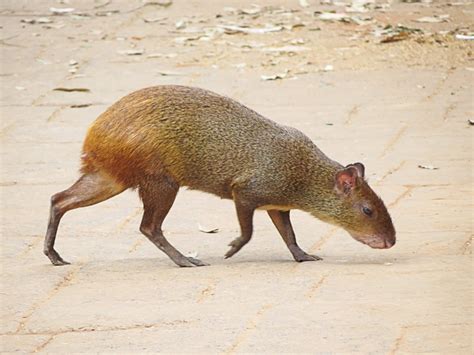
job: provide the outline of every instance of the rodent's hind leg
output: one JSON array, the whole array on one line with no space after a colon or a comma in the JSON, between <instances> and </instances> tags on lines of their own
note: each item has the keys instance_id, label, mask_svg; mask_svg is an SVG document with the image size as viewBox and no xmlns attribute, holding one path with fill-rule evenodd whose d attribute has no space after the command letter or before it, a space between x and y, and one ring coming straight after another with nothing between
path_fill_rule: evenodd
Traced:
<instances>
[{"instance_id":1,"label":"rodent's hind leg","mask_svg":"<svg viewBox=\"0 0 474 355\"><path fill-rule=\"evenodd\" d=\"M89 206L106 200L124 191L126 187L116 182L108 176L99 172L85 174L79 178L77 182L72 185L69 189L58 193L52 196L51 201L50 216L44 244L44 253L50 260L52 264L57 266L70 264L62 258L54 248L57 231L62 216L68 211L81 207Z\"/></svg>"},{"instance_id":2,"label":"rodent's hind leg","mask_svg":"<svg viewBox=\"0 0 474 355\"><path fill-rule=\"evenodd\" d=\"M162 224L165 218L173 204L180 186L175 181L168 177L164 177L160 180L154 180L139 186L139 193L144 205L144 213L140 228L140 231L155 245L167 255L175 263L181 267L206 266L209 265L195 258L187 257L182 254L170 244L164 236L162 230Z\"/></svg>"},{"instance_id":3,"label":"rodent's hind leg","mask_svg":"<svg viewBox=\"0 0 474 355\"><path fill-rule=\"evenodd\" d=\"M299 262L308 261L316 261L323 259L314 255L310 255L303 251L298 245L296 241L295 234L293 228L291 224L290 215L290 211L268 210L267 212L275 226L279 232L288 248L292 254L295 260Z\"/></svg>"},{"instance_id":4,"label":"rodent's hind leg","mask_svg":"<svg viewBox=\"0 0 474 355\"><path fill-rule=\"evenodd\" d=\"M234 196L235 205L238 218L241 230L241 235L230 243L229 246L231 246L230 250L224 255L226 259L231 257L239 251L243 246L249 242L252 236L253 230L253 217L255 209L253 206L249 206L248 204L240 202L239 199Z\"/></svg>"}]
</instances>

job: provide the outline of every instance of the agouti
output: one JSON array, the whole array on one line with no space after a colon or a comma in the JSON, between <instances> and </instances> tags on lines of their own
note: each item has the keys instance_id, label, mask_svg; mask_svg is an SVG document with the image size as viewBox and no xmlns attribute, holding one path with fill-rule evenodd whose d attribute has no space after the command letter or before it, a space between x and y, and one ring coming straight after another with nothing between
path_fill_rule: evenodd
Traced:
<instances>
[{"instance_id":1,"label":"agouti","mask_svg":"<svg viewBox=\"0 0 474 355\"><path fill-rule=\"evenodd\" d=\"M162 224L181 186L203 191L234 201L242 235L230 243L226 258L233 256L251 239L253 227L252 219L256 209L266 210L296 261L321 260L316 256L309 255L298 246L290 220L290 209L303 210L322 220L342 227L357 240L374 248L391 248L395 243L395 231L389 214L383 202L373 191L364 179L364 167L360 162L344 166L330 159L306 136L296 129L280 125L233 100L203 89L181 86L157 86L136 91L121 99L99 116L89 129L83 146L81 178L68 189L52 196L50 217L43 251L55 266L67 264L53 248L60 218L69 210L95 204L110 198L129 188L137 188L144 205L144 213L140 228L143 234L178 265L183 267L207 265L202 261L183 255L166 240L162 231Z\"/></svg>"}]
</instances>

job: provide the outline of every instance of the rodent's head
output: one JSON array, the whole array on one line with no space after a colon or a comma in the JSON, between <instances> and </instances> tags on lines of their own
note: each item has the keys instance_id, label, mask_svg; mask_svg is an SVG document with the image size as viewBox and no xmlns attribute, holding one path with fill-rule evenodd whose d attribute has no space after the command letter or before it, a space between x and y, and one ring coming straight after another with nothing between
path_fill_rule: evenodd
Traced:
<instances>
[{"instance_id":1,"label":"rodent's head","mask_svg":"<svg viewBox=\"0 0 474 355\"><path fill-rule=\"evenodd\" d=\"M370 187L364 178L365 168L362 163L355 163L347 166L335 174L334 190L338 202L336 203L337 209L335 216L331 216L334 223L344 228L355 239L373 248L382 249L387 249L392 247L396 241L396 233L390 216L383 202Z\"/></svg>"}]
</instances>

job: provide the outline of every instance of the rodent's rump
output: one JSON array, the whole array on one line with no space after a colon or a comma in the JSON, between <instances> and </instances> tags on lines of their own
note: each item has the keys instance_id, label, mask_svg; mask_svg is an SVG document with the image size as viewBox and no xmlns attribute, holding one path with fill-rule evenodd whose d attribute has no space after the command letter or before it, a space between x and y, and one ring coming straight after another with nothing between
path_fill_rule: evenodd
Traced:
<instances>
[{"instance_id":1,"label":"rodent's rump","mask_svg":"<svg viewBox=\"0 0 474 355\"><path fill-rule=\"evenodd\" d=\"M297 262L319 260L317 256L309 255L298 246L290 220L290 210L297 209L305 211L322 220L342 227L357 240L374 248L385 249L395 245L395 230L385 205L365 181L365 168L361 162L344 166L330 159L306 136L296 129L280 125L233 100L202 89L180 86L158 86L137 91L124 97L99 116L89 129L83 146L81 176L71 187L52 196L50 217L43 251L54 265L68 264L53 248L60 220L67 211L105 201L129 188L137 188L144 207L140 231L179 266L200 266L207 265L198 259L184 256L167 241L163 234L162 224L174 201L180 187L185 186L234 200L242 235L230 243L231 248L224 257L231 257L250 241L253 230L253 216L256 209L265 209Z\"/></svg>"},{"instance_id":2,"label":"rodent's rump","mask_svg":"<svg viewBox=\"0 0 474 355\"><path fill-rule=\"evenodd\" d=\"M83 148L83 173L103 169L127 186L139 186L141 180L164 173L171 175L180 185L213 193L225 198L231 198L231 187L233 179L252 174L276 174L275 167L284 160L287 171L300 174L308 169L301 157L310 155L340 169L340 164L331 161L302 133L295 129L277 124L234 100L202 89L179 86L157 86L137 91L121 99L98 117L89 129Z\"/></svg>"}]
</instances>

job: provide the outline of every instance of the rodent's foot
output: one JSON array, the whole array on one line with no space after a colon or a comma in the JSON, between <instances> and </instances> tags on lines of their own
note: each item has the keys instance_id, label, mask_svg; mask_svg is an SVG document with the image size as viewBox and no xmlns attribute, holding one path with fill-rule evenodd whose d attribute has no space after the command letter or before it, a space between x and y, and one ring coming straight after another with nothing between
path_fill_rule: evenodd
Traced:
<instances>
[{"instance_id":1,"label":"rodent's foot","mask_svg":"<svg viewBox=\"0 0 474 355\"><path fill-rule=\"evenodd\" d=\"M297 255L297 256L295 255L294 257L297 262L314 261L318 261L323 260L321 257L304 253L305 254Z\"/></svg>"},{"instance_id":2,"label":"rodent's foot","mask_svg":"<svg viewBox=\"0 0 474 355\"><path fill-rule=\"evenodd\" d=\"M209 266L210 264L204 262L198 259L190 257L187 257L187 258L190 262L196 266Z\"/></svg>"},{"instance_id":3,"label":"rodent's foot","mask_svg":"<svg viewBox=\"0 0 474 355\"><path fill-rule=\"evenodd\" d=\"M237 238L230 243L229 242L229 246L231 246L230 250L225 254L224 258L226 259L231 257L239 251L248 241L248 239L245 239L241 237Z\"/></svg>"},{"instance_id":4,"label":"rodent's foot","mask_svg":"<svg viewBox=\"0 0 474 355\"><path fill-rule=\"evenodd\" d=\"M58 266L69 265L70 263L66 261L53 249L49 250L45 250L44 252L47 257L48 255L48 257L53 265Z\"/></svg>"}]
</instances>

